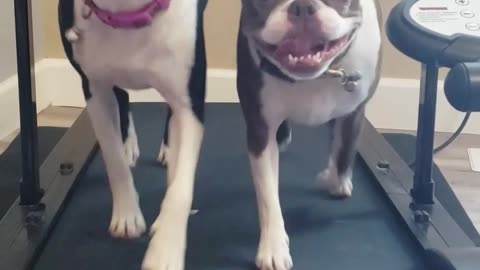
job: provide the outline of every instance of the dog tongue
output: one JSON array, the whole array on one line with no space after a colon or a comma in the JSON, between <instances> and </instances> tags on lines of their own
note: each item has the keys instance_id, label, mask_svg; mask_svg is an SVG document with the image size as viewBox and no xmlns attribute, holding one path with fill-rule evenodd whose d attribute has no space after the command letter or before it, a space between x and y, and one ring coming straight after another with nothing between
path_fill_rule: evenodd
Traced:
<instances>
[{"instance_id":1,"label":"dog tongue","mask_svg":"<svg viewBox=\"0 0 480 270\"><path fill-rule=\"evenodd\" d=\"M311 53L311 41L307 38L295 38L293 39L289 39L285 40L278 44L277 50L275 52L276 57L280 57L279 58L287 56L291 54L294 56L302 56L307 55Z\"/></svg>"}]
</instances>

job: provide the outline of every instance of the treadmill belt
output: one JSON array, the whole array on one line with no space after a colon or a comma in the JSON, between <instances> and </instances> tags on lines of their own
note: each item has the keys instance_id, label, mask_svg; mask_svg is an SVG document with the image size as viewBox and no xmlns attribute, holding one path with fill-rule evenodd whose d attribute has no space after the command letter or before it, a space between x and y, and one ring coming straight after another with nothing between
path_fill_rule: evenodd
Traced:
<instances>
[{"instance_id":1,"label":"treadmill belt","mask_svg":"<svg viewBox=\"0 0 480 270\"><path fill-rule=\"evenodd\" d=\"M324 269L361 270L417 270L426 269L420 250L407 232L375 183L365 164L359 158L354 173L354 190L352 199L343 201L333 200L318 190L315 175L326 166L328 154L326 128L313 128L293 126L293 142L289 150L281 155L280 194L286 225L291 241L291 250L295 269L306 270ZM256 203L245 144L245 128L239 106L226 104L208 104L206 111L206 132L197 174L193 208L200 212L190 217L186 269L225 270L255 269L254 263L259 237L259 227ZM111 214L111 197L102 158L97 154L76 186L70 199L34 269L39 270L74 270L139 269L149 240L148 234L137 240L119 240L111 238L108 234L109 219ZM166 186L165 170L157 165L155 160L162 137L166 107L158 104L133 104L132 108L142 153L134 174L137 188L141 198L141 205L148 225L152 224L158 213Z\"/></svg>"}]
</instances>

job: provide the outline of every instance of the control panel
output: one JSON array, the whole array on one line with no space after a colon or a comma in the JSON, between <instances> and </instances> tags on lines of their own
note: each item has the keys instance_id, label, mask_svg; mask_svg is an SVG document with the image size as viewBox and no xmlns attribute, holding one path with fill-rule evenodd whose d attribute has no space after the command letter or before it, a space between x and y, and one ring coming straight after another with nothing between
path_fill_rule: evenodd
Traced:
<instances>
[{"instance_id":1,"label":"control panel","mask_svg":"<svg viewBox=\"0 0 480 270\"><path fill-rule=\"evenodd\" d=\"M419 0L410 7L410 16L414 22L429 30L445 36L452 36L456 34L462 34L480 37L480 0Z\"/></svg>"}]
</instances>

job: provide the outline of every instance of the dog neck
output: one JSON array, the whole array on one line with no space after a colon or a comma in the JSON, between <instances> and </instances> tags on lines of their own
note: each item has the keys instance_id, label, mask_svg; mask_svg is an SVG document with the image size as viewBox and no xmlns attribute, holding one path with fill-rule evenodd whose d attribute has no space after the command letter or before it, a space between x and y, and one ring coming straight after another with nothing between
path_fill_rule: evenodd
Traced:
<instances>
[{"instance_id":1,"label":"dog neck","mask_svg":"<svg viewBox=\"0 0 480 270\"><path fill-rule=\"evenodd\" d=\"M98 4L98 0L84 0L85 4L90 8L91 12L95 14L102 22L114 28L139 28L147 26L151 24L155 16L160 12L168 9L171 0L149 0L133 1L134 0L126 1L127 0L115 2L120 5L110 9L101 4L105 4L105 0ZM131 7L135 1L136 3L137 7L126 8L120 11L118 7L129 3ZM123 5L119 4L123 2Z\"/></svg>"}]
</instances>

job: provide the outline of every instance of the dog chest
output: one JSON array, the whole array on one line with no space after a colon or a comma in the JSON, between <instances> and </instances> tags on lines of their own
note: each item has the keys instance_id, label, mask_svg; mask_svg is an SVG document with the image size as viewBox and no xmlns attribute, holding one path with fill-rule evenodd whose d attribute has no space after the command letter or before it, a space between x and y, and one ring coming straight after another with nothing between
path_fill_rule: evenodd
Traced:
<instances>
[{"instance_id":1,"label":"dog chest","mask_svg":"<svg viewBox=\"0 0 480 270\"><path fill-rule=\"evenodd\" d=\"M354 92L348 92L334 79L328 78L292 84L279 80L268 75L264 75L265 83L262 90L261 99L263 113L267 119L272 119L272 121L280 121L284 119L289 119L295 122L307 125L319 125L327 122L332 119L351 113L354 110L364 101L368 94L368 90L364 88Z\"/></svg>"}]
</instances>

